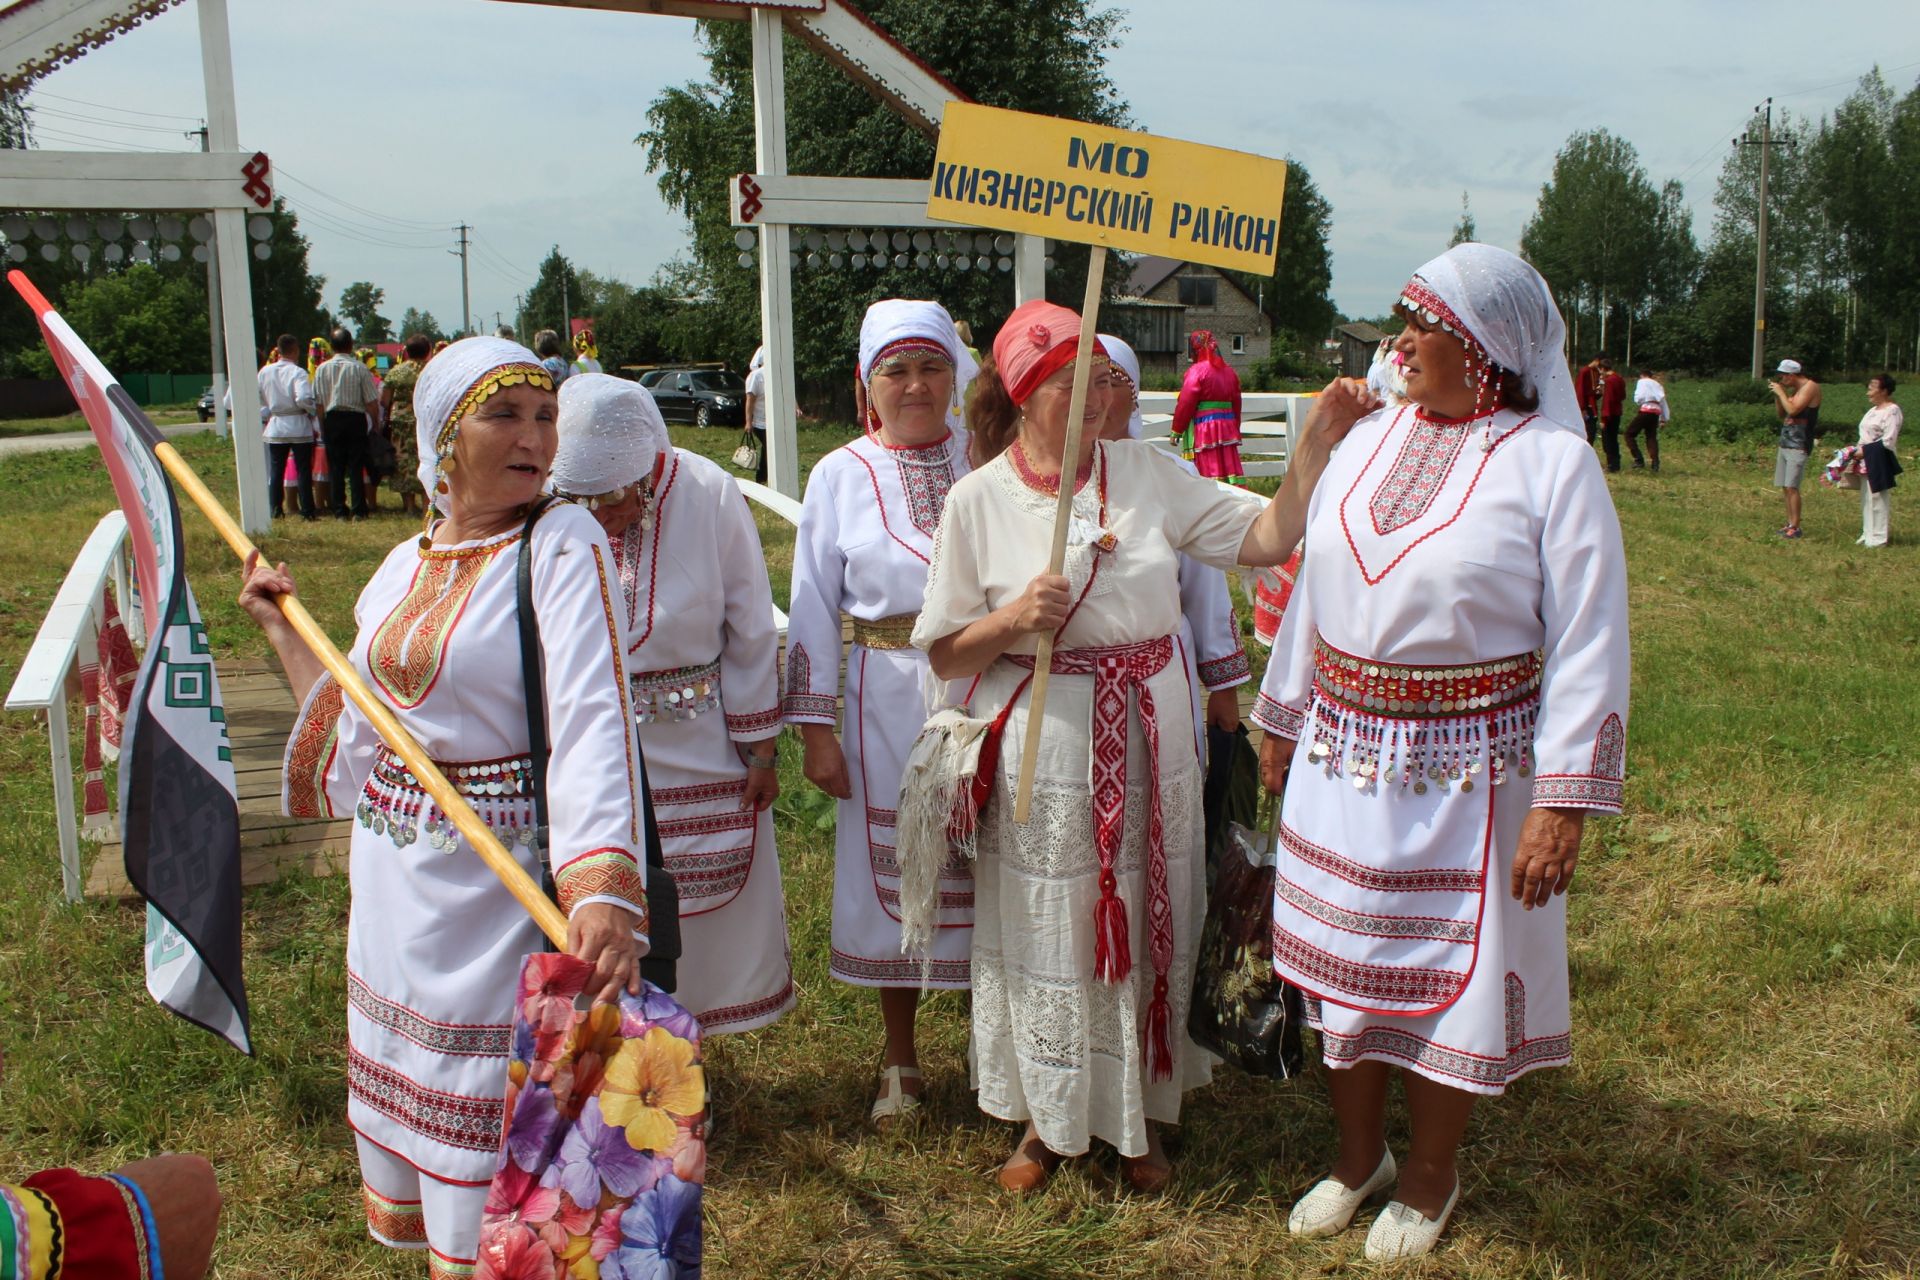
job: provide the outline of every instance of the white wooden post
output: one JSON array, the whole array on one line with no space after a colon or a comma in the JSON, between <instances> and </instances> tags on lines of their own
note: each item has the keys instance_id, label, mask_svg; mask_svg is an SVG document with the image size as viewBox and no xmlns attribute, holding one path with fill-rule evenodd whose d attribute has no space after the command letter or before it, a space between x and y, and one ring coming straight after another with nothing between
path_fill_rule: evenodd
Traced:
<instances>
[{"instance_id":1,"label":"white wooden post","mask_svg":"<svg viewBox=\"0 0 1920 1280\"><path fill-rule=\"evenodd\" d=\"M240 523L249 534L260 536L271 532L266 455L260 444L257 381L253 374L258 365L254 347L246 214L238 208L223 208L212 211L232 404L233 436ZM239 150L231 45L226 0L199 0L198 15L206 98L209 151L231 155Z\"/></svg>"},{"instance_id":2,"label":"white wooden post","mask_svg":"<svg viewBox=\"0 0 1920 1280\"><path fill-rule=\"evenodd\" d=\"M1045 298L1045 238L1036 235L1020 234L1015 237L1014 264L1015 306Z\"/></svg>"},{"instance_id":3,"label":"white wooden post","mask_svg":"<svg viewBox=\"0 0 1920 1280\"><path fill-rule=\"evenodd\" d=\"M82 888L73 782L73 767L66 701L63 693L53 698L46 709L63 887L66 898L74 903L81 899Z\"/></svg>"},{"instance_id":4,"label":"white wooden post","mask_svg":"<svg viewBox=\"0 0 1920 1280\"><path fill-rule=\"evenodd\" d=\"M765 357L768 482L772 489L795 499L800 496L796 432L790 232L788 224L778 222L759 225L762 335ZM785 176L787 166L782 15L777 11L756 6L752 12L753 77L757 166L759 173Z\"/></svg>"}]
</instances>

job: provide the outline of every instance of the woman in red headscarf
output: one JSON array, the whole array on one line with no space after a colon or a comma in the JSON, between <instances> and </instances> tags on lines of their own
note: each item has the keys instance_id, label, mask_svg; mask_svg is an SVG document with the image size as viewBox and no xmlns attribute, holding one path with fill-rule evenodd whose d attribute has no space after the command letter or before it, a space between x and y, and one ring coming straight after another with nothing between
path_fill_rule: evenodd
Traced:
<instances>
[{"instance_id":1,"label":"woman in red headscarf","mask_svg":"<svg viewBox=\"0 0 1920 1280\"><path fill-rule=\"evenodd\" d=\"M999 1181L1011 1191L1040 1187L1061 1157L1085 1152L1096 1137L1116 1147L1136 1188L1159 1189L1171 1175L1151 1122L1177 1122L1183 1093L1209 1080L1209 1059L1185 1037L1186 1010L1203 904L1201 777L1195 744L1189 667L1174 658L1181 613L1178 573L1181 553L1216 567L1277 564L1289 554L1305 526L1307 497L1334 444L1372 401L1361 384L1338 383L1319 398L1279 497L1270 505L1197 477L1144 441L1098 439L1109 393L1104 368L1091 380L1077 456L1064 457L1080 317L1054 304L1029 302L1009 317L967 404L975 470L953 484L937 531L923 605L911 638L942 680L972 680L971 715L991 719L1010 706L991 790L976 832L972 1055L979 1104L988 1115L1028 1124ZM1042 633L1056 637L1029 823L1012 817L1036 648ZM1078 477L1063 575L1046 574L1061 476Z\"/></svg>"},{"instance_id":2,"label":"woman in red headscarf","mask_svg":"<svg viewBox=\"0 0 1920 1280\"><path fill-rule=\"evenodd\" d=\"M1237 375L1221 356L1211 331L1197 330L1188 335L1191 363L1176 404L1172 431L1176 438L1191 429L1191 455L1202 476L1237 480L1244 474L1240 454L1241 388Z\"/></svg>"}]
</instances>

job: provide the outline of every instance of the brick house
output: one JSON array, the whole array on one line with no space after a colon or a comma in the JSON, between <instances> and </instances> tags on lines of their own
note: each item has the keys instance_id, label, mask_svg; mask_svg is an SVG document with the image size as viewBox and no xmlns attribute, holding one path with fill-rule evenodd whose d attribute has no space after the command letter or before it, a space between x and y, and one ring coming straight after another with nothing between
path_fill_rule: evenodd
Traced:
<instances>
[{"instance_id":1,"label":"brick house","mask_svg":"<svg viewBox=\"0 0 1920 1280\"><path fill-rule=\"evenodd\" d=\"M1145 370L1180 372L1187 366L1187 335L1196 330L1211 330L1223 357L1239 374L1270 355L1272 341L1271 322L1261 311L1256 299L1216 268L1162 257L1145 256L1134 259L1121 295L1102 308L1109 329L1135 346Z\"/></svg>"}]
</instances>

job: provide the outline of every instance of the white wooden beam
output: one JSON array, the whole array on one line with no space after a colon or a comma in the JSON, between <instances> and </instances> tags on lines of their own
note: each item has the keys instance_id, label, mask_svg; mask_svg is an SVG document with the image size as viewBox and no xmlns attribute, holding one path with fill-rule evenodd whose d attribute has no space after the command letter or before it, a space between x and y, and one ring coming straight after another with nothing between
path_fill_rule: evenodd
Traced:
<instances>
[{"instance_id":1,"label":"white wooden beam","mask_svg":"<svg viewBox=\"0 0 1920 1280\"><path fill-rule=\"evenodd\" d=\"M257 378L248 375L257 369L258 359L254 344L249 241L246 230L246 213L237 207L218 207L213 210L214 241L234 423L233 439L240 524L256 538L271 532L267 459L257 430L259 402ZM199 21L210 147L231 153L238 152L237 114L226 0L199 0Z\"/></svg>"},{"instance_id":2,"label":"white wooden beam","mask_svg":"<svg viewBox=\"0 0 1920 1280\"><path fill-rule=\"evenodd\" d=\"M786 19L789 28L799 37L894 109L929 138L937 135L945 102L966 99L965 95L865 15L839 0L829 0L818 13L790 12Z\"/></svg>"},{"instance_id":3,"label":"white wooden beam","mask_svg":"<svg viewBox=\"0 0 1920 1280\"><path fill-rule=\"evenodd\" d=\"M946 228L956 225L930 218L926 215L927 180L835 178L756 173L732 178L729 185L732 226L754 226L772 222L814 226Z\"/></svg>"},{"instance_id":4,"label":"white wooden beam","mask_svg":"<svg viewBox=\"0 0 1920 1280\"><path fill-rule=\"evenodd\" d=\"M0 9L0 91L22 92L43 77L184 0L25 0Z\"/></svg>"},{"instance_id":5,"label":"white wooden beam","mask_svg":"<svg viewBox=\"0 0 1920 1280\"><path fill-rule=\"evenodd\" d=\"M768 482L773 489L795 499L800 496L797 444L797 399L793 373L794 353L789 224L766 222L760 224L760 267L762 336L765 363ZM758 7L752 17L753 77L757 168L764 174L780 178L787 170L783 27L777 11Z\"/></svg>"},{"instance_id":6,"label":"white wooden beam","mask_svg":"<svg viewBox=\"0 0 1920 1280\"><path fill-rule=\"evenodd\" d=\"M1045 241L1043 237L1021 233L1015 240L1014 264L1015 306L1045 298Z\"/></svg>"},{"instance_id":7,"label":"white wooden beam","mask_svg":"<svg viewBox=\"0 0 1920 1280\"><path fill-rule=\"evenodd\" d=\"M244 170L254 155L235 150L170 154L34 150L0 150L0 185L8 208L35 209L192 210L227 208L258 211L261 207L247 191Z\"/></svg>"}]
</instances>

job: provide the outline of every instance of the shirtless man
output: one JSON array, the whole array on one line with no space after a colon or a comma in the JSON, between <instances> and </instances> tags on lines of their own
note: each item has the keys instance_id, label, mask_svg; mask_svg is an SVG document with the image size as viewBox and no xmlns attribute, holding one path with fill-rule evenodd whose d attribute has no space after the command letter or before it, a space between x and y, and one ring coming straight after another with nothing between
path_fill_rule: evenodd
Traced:
<instances>
[{"instance_id":1,"label":"shirtless man","mask_svg":"<svg viewBox=\"0 0 1920 1280\"><path fill-rule=\"evenodd\" d=\"M1798 361L1786 358L1777 367L1778 379L1769 383L1781 423L1774 484L1784 492L1788 523L1779 531L1780 536L1791 539L1801 538L1801 480L1817 434L1822 387L1804 374Z\"/></svg>"}]
</instances>

